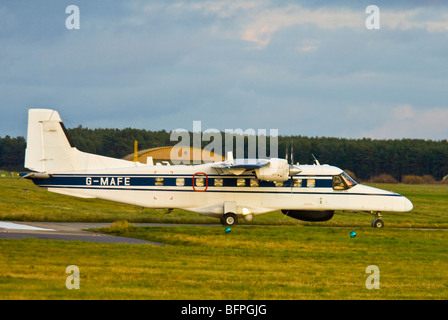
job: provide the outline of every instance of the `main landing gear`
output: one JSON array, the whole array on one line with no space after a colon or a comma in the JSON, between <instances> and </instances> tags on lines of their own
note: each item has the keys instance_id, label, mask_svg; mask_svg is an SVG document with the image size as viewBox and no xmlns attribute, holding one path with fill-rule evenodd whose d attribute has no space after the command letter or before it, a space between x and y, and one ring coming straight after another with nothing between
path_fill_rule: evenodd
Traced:
<instances>
[{"instance_id":1,"label":"main landing gear","mask_svg":"<svg viewBox=\"0 0 448 320\"><path fill-rule=\"evenodd\" d=\"M384 227L384 223L382 219L382 214L379 212L372 212L370 213L375 215L375 219L372 221L371 226L375 228L382 228Z\"/></svg>"},{"instance_id":2,"label":"main landing gear","mask_svg":"<svg viewBox=\"0 0 448 320\"><path fill-rule=\"evenodd\" d=\"M238 223L238 219L236 215L237 214L231 213L233 212L228 212L221 217L221 221L222 225L227 226L233 226L237 224Z\"/></svg>"}]
</instances>

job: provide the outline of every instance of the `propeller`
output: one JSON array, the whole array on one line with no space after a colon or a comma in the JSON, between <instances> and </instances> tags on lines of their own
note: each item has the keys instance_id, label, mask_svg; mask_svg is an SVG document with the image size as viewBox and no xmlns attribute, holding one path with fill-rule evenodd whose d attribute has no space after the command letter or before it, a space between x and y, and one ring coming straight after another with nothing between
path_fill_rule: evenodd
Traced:
<instances>
[{"instance_id":1,"label":"propeller","mask_svg":"<svg viewBox=\"0 0 448 320\"><path fill-rule=\"evenodd\" d=\"M289 176L293 176L298 174L298 173L302 172L302 171L299 166L295 165L294 166L293 146L293 142L291 142L290 157L289 155L290 160L289 169Z\"/></svg>"},{"instance_id":2,"label":"propeller","mask_svg":"<svg viewBox=\"0 0 448 320\"><path fill-rule=\"evenodd\" d=\"M293 176L298 174L303 171L298 167L299 166L292 164L294 163L293 154L293 141L291 141L291 146L289 158L290 158L289 171L289 175L291 178L290 185L291 189L290 192L292 193L294 181Z\"/></svg>"}]
</instances>

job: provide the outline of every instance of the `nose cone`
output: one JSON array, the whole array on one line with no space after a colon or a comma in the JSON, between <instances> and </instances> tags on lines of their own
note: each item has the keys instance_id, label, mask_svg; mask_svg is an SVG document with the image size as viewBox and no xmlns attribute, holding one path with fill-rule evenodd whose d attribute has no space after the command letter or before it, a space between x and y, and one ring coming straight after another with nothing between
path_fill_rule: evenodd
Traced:
<instances>
[{"instance_id":1,"label":"nose cone","mask_svg":"<svg viewBox=\"0 0 448 320\"><path fill-rule=\"evenodd\" d=\"M413 209L413 205L411 201L408 199L404 197L404 202L405 202L404 206L405 210L403 211L407 212L412 210Z\"/></svg>"}]
</instances>

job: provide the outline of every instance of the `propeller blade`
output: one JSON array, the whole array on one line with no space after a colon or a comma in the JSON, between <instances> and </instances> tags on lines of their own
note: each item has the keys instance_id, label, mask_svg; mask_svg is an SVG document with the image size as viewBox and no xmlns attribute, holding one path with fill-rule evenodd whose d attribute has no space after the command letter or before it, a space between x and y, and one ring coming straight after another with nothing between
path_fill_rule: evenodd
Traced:
<instances>
[{"instance_id":1,"label":"propeller blade","mask_svg":"<svg viewBox=\"0 0 448 320\"><path fill-rule=\"evenodd\" d=\"M291 178L290 179L290 192L292 195L294 180L294 175L296 175L303 171L298 167L298 166L290 164L289 167L289 174Z\"/></svg>"},{"instance_id":2,"label":"propeller blade","mask_svg":"<svg viewBox=\"0 0 448 320\"><path fill-rule=\"evenodd\" d=\"M293 154L293 141L291 141L291 147L290 158L291 164L295 164L294 163L293 159L294 161Z\"/></svg>"}]
</instances>

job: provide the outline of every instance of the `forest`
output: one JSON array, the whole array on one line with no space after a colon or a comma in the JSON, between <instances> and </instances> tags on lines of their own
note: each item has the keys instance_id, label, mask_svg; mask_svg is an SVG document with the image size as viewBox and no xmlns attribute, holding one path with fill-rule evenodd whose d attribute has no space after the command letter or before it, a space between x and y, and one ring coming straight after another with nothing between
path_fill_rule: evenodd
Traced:
<instances>
[{"instance_id":1,"label":"forest","mask_svg":"<svg viewBox=\"0 0 448 320\"><path fill-rule=\"evenodd\" d=\"M288 136L278 136L278 156L302 164L312 164L315 157L322 164L330 164L349 171L358 179L364 181L385 175L399 182L412 176L429 178L439 181L448 175L448 140L397 139L393 140L357 139L322 137ZM178 140L170 141L170 132L127 128L123 129L92 129L79 127L67 129L71 142L81 151L119 158L134 152L134 141L138 140L139 150L178 144ZM26 142L24 137L14 137L6 136L0 138L0 169L10 171L23 171ZM247 156L248 137L245 137L245 155ZM202 147L206 147L211 141L201 141ZM267 141L267 153L269 157L269 135ZM221 133L223 142L225 136ZM234 142L234 149L238 143ZM221 150L212 150L218 152Z\"/></svg>"}]
</instances>

